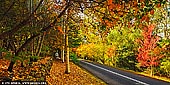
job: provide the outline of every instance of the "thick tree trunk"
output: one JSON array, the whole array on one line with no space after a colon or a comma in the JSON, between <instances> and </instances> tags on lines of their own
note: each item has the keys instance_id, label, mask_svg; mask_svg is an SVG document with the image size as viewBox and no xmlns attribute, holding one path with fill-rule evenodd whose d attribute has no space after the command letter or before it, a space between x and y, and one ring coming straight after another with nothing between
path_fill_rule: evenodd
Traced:
<instances>
[{"instance_id":1,"label":"thick tree trunk","mask_svg":"<svg viewBox=\"0 0 170 85\"><path fill-rule=\"evenodd\" d=\"M20 48L16 51L15 56L18 56L19 55L19 51L20 53L24 47L25 48L33 39L39 35L39 34L32 36L27 40L26 41ZM13 66L15 63L14 61L11 61L9 67L8 66L8 71L12 72Z\"/></svg>"},{"instance_id":2,"label":"thick tree trunk","mask_svg":"<svg viewBox=\"0 0 170 85\"><path fill-rule=\"evenodd\" d=\"M15 63L16 62L11 60L10 64L7 70L10 72L12 72L13 68L13 66ZM15 56L18 56L19 52L17 52L16 51Z\"/></svg>"},{"instance_id":3,"label":"thick tree trunk","mask_svg":"<svg viewBox=\"0 0 170 85\"><path fill-rule=\"evenodd\" d=\"M13 61L11 61L9 66L8 69L9 72L12 72L13 68L13 65L16 63Z\"/></svg>"},{"instance_id":4,"label":"thick tree trunk","mask_svg":"<svg viewBox=\"0 0 170 85\"><path fill-rule=\"evenodd\" d=\"M13 55L12 51L15 52L15 56L18 56L18 53L16 53L16 49L13 39L12 41L12 36L9 36L9 40L10 39L8 43L9 49L7 49L11 52L12 56L14 56ZM11 60L10 64L8 68L8 71L12 72L13 66L15 63L16 62ZM12 57L12 58L13 58L14 57Z\"/></svg>"}]
</instances>

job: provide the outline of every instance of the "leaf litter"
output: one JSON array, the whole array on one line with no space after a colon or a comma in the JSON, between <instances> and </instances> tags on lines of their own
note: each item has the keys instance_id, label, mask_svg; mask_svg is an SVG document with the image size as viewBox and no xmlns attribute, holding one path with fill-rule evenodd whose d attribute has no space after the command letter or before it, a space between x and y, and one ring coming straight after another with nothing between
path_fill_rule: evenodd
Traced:
<instances>
[{"instance_id":1,"label":"leaf litter","mask_svg":"<svg viewBox=\"0 0 170 85\"><path fill-rule=\"evenodd\" d=\"M101 80L95 77L91 74L84 70L79 67L72 62L70 62L70 68L71 72L69 74L65 74L66 64L67 63L62 63L62 61L60 60L55 60L53 63L52 67L50 71L50 76L48 76L47 81L49 84L50 85L106 85L105 82L104 82Z\"/></svg>"},{"instance_id":2,"label":"leaf litter","mask_svg":"<svg viewBox=\"0 0 170 85\"><path fill-rule=\"evenodd\" d=\"M14 65L13 72L9 72L7 71L10 61L5 59L0 59L0 80L1 82L3 78L11 78L12 81L45 81L49 84L47 85L106 85L106 83L89 73L85 70L80 68L80 67L76 65L72 62L70 62L70 68L71 72L68 74L65 73L66 65L66 63L62 63L62 61L60 60L54 60L51 62L49 57L44 57L46 58L41 59L36 62L34 62L30 65L26 65L23 67L20 66L21 61L20 63L19 61ZM12 73L12 77L11 75Z\"/></svg>"}]
</instances>

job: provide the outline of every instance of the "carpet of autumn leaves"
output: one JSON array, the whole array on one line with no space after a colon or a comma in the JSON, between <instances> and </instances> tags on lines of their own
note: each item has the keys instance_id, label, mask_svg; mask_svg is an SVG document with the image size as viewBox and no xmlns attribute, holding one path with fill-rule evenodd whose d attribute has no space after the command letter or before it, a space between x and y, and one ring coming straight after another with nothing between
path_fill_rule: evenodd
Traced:
<instances>
[{"instance_id":1,"label":"carpet of autumn leaves","mask_svg":"<svg viewBox=\"0 0 170 85\"><path fill-rule=\"evenodd\" d=\"M51 60L50 56L45 58L41 59L36 62L34 62L30 65L26 65L23 67L20 66L20 62L18 62L14 65L13 72L8 72L7 69L9 65L10 61L5 59L0 59L0 78L11 78L12 81L45 81L49 84L47 85L106 85L103 81L95 77L83 69L79 67L72 62L70 62L71 73L69 74L65 74L65 69L66 64L64 62L63 64L61 60L53 60L52 62L50 61L51 64L49 64L49 60ZM50 67L50 69L46 68L49 67Z\"/></svg>"},{"instance_id":2,"label":"carpet of autumn leaves","mask_svg":"<svg viewBox=\"0 0 170 85\"><path fill-rule=\"evenodd\" d=\"M0 77L7 75L9 75L9 73L7 71L8 66L10 62L8 60L0 59Z\"/></svg>"},{"instance_id":3,"label":"carpet of autumn leaves","mask_svg":"<svg viewBox=\"0 0 170 85\"><path fill-rule=\"evenodd\" d=\"M7 71L10 61L5 59L0 59L0 81L6 81L6 79L9 79L10 82L11 80L14 81L44 81L46 80L46 76L50 73L50 69L52 68L48 68L52 65L52 61L50 57L46 57L42 59L41 59L36 62L32 62L32 64L25 64L24 67L21 67L21 62L19 61L16 62L13 69L13 72L9 72ZM29 61L25 61L23 62L27 62Z\"/></svg>"},{"instance_id":4,"label":"carpet of autumn leaves","mask_svg":"<svg viewBox=\"0 0 170 85\"><path fill-rule=\"evenodd\" d=\"M57 60L56 59L53 63L50 73L50 76L48 76L46 81L47 81L49 85L107 85L104 82L97 78L93 76L89 73L83 69L74 64L75 63L70 62L71 73L69 74L65 74L65 65L66 67L65 63L60 62L62 61Z\"/></svg>"}]
</instances>

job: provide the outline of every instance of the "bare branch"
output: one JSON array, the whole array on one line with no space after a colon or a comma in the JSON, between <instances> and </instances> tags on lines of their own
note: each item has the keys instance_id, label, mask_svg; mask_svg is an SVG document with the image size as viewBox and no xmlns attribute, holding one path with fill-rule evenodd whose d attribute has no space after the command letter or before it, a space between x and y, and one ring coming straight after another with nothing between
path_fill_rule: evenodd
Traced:
<instances>
[{"instance_id":1,"label":"bare branch","mask_svg":"<svg viewBox=\"0 0 170 85\"><path fill-rule=\"evenodd\" d=\"M52 23L51 23L46 27L45 27L40 31L46 31L52 27L57 21L57 19L61 17L65 12L70 5L69 4L67 5L66 6L63 10Z\"/></svg>"},{"instance_id":2,"label":"bare branch","mask_svg":"<svg viewBox=\"0 0 170 85\"><path fill-rule=\"evenodd\" d=\"M15 0L13 0L13 2L7 10L8 11L3 12L5 13L3 14L1 20L0 18L0 22L6 15L14 5L15 4Z\"/></svg>"}]
</instances>

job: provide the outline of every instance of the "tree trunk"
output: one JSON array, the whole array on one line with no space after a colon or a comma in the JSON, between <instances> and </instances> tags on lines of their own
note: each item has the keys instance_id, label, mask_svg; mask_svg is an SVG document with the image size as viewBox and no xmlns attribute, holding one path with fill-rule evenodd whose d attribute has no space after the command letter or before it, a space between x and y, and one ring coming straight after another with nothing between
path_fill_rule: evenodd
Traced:
<instances>
[{"instance_id":1,"label":"tree trunk","mask_svg":"<svg viewBox=\"0 0 170 85\"><path fill-rule=\"evenodd\" d=\"M41 37L40 40L39 44L38 48L39 46L37 54L35 55L40 56L40 54L43 43L45 35L45 34L44 32L42 36L39 37Z\"/></svg>"},{"instance_id":2,"label":"tree trunk","mask_svg":"<svg viewBox=\"0 0 170 85\"><path fill-rule=\"evenodd\" d=\"M164 34L165 38L168 39L168 23L169 25L168 20L169 20L168 11L167 11L166 15L166 19L165 20L167 21L165 21ZM166 8L165 6L166 10L170 9L168 7L168 3L165 4Z\"/></svg>"},{"instance_id":3,"label":"tree trunk","mask_svg":"<svg viewBox=\"0 0 170 85\"><path fill-rule=\"evenodd\" d=\"M12 72L13 68L13 66L15 63L16 62L11 60L10 64L7 70L10 72ZM17 52L16 51L15 56L18 56L19 52Z\"/></svg>"},{"instance_id":4,"label":"tree trunk","mask_svg":"<svg viewBox=\"0 0 170 85\"><path fill-rule=\"evenodd\" d=\"M64 33L62 37L62 46L61 57L63 64L65 60L64 57L65 59L64 55L65 57L64 51L65 45L64 47L65 39L65 24L64 17L62 17L63 22L62 26Z\"/></svg>"},{"instance_id":5,"label":"tree trunk","mask_svg":"<svg viewBox=\"0 0 170 85\"><path fill-rule=\"evenodd\" d=\"M40 34L38 37L38 41L36 46L37 46L35 50L36 56L37 56L40 46L42 36Z\"/></svg>"},{"instance_id":6,"label":"tree trunk","mask_svg":"<svg viewBox=\"0 0 170 85\"><path fill-rule=\"evenodd\" d=\"M64 14L66 10L70 5L67 5L64 9L57 17L57 19L56 19L46 27L45 28L44 26L40 32L44 32L48 30L52 27L52 25L56 23L58 18L59 18ZM19 55L17 54L25 47L35 38L41 34L39 33L37 34L32 36L27 40L25 42L17 51L15 55ZM7 32L3 32L5 33L0 34L0 39L4 38L4 37L10 33L11 33L12 30L13 32L13 29ZM8 66L8 71L12 72L13 66L15 63L16 62L11 61L9 67ZM71 71L68 69L67 68L66 73L69 73ZM18 29L20 28L14 30L14 32L16 32L16 30L20 30ZM24 25L21 26L19 25L15 26L18 27L18 26L21 27ZM69 68L69 63L68 65L67 67ZM25 23L27 22L22 21ZM68 58L68 63L69 61L69 60ZM42 1L44 0L40 0ZM69 58L69 55L68 57Z\"/></svg>"},{"instance_id":7,"label":"tree trunk","mask_svg":"<svg viewBox=\"0 0 170 85\"><path fill-rule=\"evenodd\" d=\"M36 35L31 36L28 40L26 40L24 44L16 51L15 56L18 56L19 54L19 52L21 52L23 48L24 48L35 38L40 34L38 34ZM8 71L12 72L13 66L15 63L14 61L11 61L9 67L8 66Z\"/></svg>"},{"instance_id":8,"label":"tree trunk","mask_svg":"<svg viewBox=\"0 0 170 85\"><path fill-rule=\"evenodd\" d=\"M3 45L2 44L2 40L0 40L0 47L1 49Z\"/></svg>"},{"instance_id":9,"label":"tree trunk","mask_svg":"<svg viewBox=\"0 0 170 85\"><path fill-rule=\"evenodd\" d=\"M150 76L154 76L153 75L154 70L152 64L150 67Z\"/></svg>"},{"instance_id":10,"label":"tree trunk","mask_svg":"<svg viewBox=\"0 0 170 85\"><path fill-rule=\"evenodd\" d=\"M11 61L9 66L8 69L9 72L12 72L13 66L15 63L14 61Z\"/></svg>"},{"instance_id":11,"label":"tree trunk","mask_svg":"<svg viewBox=\"0 0 170 85\"><path fill-rule=\"evenodd\" d=\"M61 57L63 64L64 62L64 46L62 46Z\"/></svg>"},{"instance_id":12,"label":"tree trunk","mask_svg":"<svg viewBox=\"0 0 170 85\"><path fill-rule=\"evenodd\" d=\"M66 31L65 38L65 42L66 54L66 69L65 73L69 74L70 73L70 69L69 58L69 51L68 38L68 26L66 26Z\"/></svg>"},{"instance_id":13,"label":"tree trunk","mask_svg":"<svg viewBox=\"0 0 170 85\"><path fill-rule=\"evenodd\" d=\"M34 38L31 43L31 53L33 57L34 55Z\"/></svg>"},{"instance_id":14,"label":"tree trunk","mask_svg":"<svg viewBox=\"0 0 170 85\"><path fill-rule=\"evenodd\" d=\"M31 48L30 46L31 56L34 56L34 45L35 47L34 42L35 39L34 38L31 42ZM32 57L28 58L30 59L30 61L29 65L31 65L33 61L33 58Z\"/></svg>"}]
</instances>

